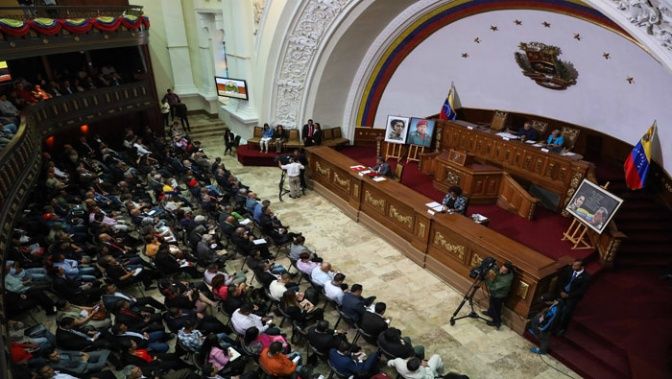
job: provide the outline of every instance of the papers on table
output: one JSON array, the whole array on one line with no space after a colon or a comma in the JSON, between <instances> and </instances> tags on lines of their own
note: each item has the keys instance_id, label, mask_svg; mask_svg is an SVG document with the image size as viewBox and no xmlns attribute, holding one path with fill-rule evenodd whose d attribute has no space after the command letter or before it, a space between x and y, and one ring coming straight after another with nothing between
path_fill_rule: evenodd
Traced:
<instances>
[{"instance_id":1,"label":"papers on table","mask_svg":"<svg viewBox=\"0 0 672 379\"><path fill-rule=\"evenodd\" d=\"M525 143L530 144L534 144L537 142L533 140L526 140Z\"/></svg>"},{"instance_id":2,"label":"papers on table","mask_svg":"<svg viewBox=\"0 0 672 379\"><path fill-rule=\"evenodd\" d=\"M364 176L369 174L373 171L369 170L362 170L364 171L359 171L358 174L360 176Z\"/></svg>"},{"instance_id":3,"label":"papers on table","mask_svg":"<svg viewBox=\"0 0 672 379\"><path fill-rule=\"evenodd\" d=\"M541 147L545 145L542 143L536 143L531 146L537 147Z\"/></svg>"},{"instance_id":4,"label":"papers on table","mask_svg":"<svg viewBox=\"0 0 672 379\"><path fill-rule=\"evenodd\" d=\"M249 218L245 218L244 220L239 221L239 224L245 226L251 223L251 220Z\"/></svg>"},{"instance_id":5,"label":"papers on table","mask_svg":"<svg viewBox=\"0 0 672 379\"><path fill-rule=\"evenodd\" d=\"M362 171L366 169L366 167L362 165L358 165L354 166L351 166L350 169L354 171Z\"/></svg>"},{"instance_id":6,"label":"papers on table","mask_svg":"<svg viewBox=\"0 0 672 379\"><path fill-rule=\"evenodd\" d=\"M386 178L381 176L377 176L376 178L375 176L372 180L376 182L381 182L386 180Z\"/></svg>"},{"instance_id":7,"label":"papers on table","mask_svg":"<svg viewBox=\"0 0 672 379\"><path fill-rule=\"evenodd\" d=\"M442 212L443 210L443 205L437 202L431 202L425 204L427 207L436 212Z\"/></svg>"},{"instance_id":8,"label":"papers on table","mask_svg":"<svg viewBox=\"0 0 672 379\"><path fill-rule=\"evenodd\" d=\"M576 153L569 151L565 151L560 154L563 156L575 156L576 154Z\"/></svg>"},{"instance_id":9,"label":"papers on table","mask_svg":"<svg viewBox=\"0 0 672 379\"><path fill-rule=\"evenodd\" d=\"M267 243L266 242L266 240L262 238L260 239L253 240L253 242L255 245L259 245Z\"/></svg>"},{"instance_id":10,"label":"papers on table","mask_svg":"<svg viewBox=\"0 0 672 379\"><path fill-rule=\"evenodd\" d=\"M241 354L231 347L228 347L227 351L230 358L230 361L234 361L241 356Z\"/></svg>"},{"instance_id":11,"label":"papers on table","mask_svg":"<svg viewBox=\"0 0 672 379\"><path fill-rule=\"evenodd\" d=\"M506 140L515 140L520 139L520 136L507 132L500 132L496 135Z\"/></svg>"}]
</instances>

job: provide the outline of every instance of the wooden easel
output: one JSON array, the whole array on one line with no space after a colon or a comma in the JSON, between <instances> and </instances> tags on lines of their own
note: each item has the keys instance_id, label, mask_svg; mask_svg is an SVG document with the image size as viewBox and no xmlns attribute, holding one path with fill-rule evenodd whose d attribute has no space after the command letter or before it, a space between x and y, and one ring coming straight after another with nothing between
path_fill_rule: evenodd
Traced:
<instances>
[{"instance_id":1,"label":"wooden easel","mask_svg":"<svg viewBox=\"0 0 672 379\"><path fill-rule=\"evenodd\" d=\"M403 153L403 149L404 145L403 144L399 144L387 143L386 146L385 157L385 161L386 161L390 158L394 158L398 161L400 161Z\"/></svg>"},{"instance_id":2,"label":"wooden easel","mask_svg":"<svg viewBox=\"0 0 672 379\"><path fill-rule=\"evenodd\" d=\"M589 229L589 227L575 217L574 218L571 224L565 232L563 232L563 236L561 240L568 240L573 244L571 248L572 250L585 249L594 249L595 247L590 239L590 237L587 233ZM602 186L606 190L609 185L609 181Z\"/></svg>"},{"instance_id":3,"label":"wooden easel","mask_svg":"<svg viewBox=\"0 0 672 379\"><path fill-rule=\"evenodd\" d=\"M407 160L407 162L411 162L414 161L419 162L420 160L418 156L424 153L425 148L417 145L410 145Z\"/></svg>"},{"instance_id":4,"label":"wooden easel","mask_svg":"<svg viewBox=\"0 0 672 379\"><path fill-rule=\"evenodd\" d=\"M589 236L587 234L589 228L584 224L576 218L574 218L568 229L564 232L561 240L568 240L573 244L571 248L572 250L581 249L594 249L595 247L590 240Z\"/></svg>"}]
</instances>

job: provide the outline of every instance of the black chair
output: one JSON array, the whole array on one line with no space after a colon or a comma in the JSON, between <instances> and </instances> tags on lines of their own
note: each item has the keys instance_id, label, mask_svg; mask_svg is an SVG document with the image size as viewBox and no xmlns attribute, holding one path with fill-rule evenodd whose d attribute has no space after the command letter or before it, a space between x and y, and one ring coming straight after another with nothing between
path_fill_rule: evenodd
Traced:
<instances>
[{"instance_id":1,"label":"black chair","mask_svg":"<svg viewBox=\"0 0 672 379\"><path fill-rule=\"evenodd\" d=\"M327 362L330 368L330 372L328 378L326 379L332 379L334 374L339 378L342 379L346 379L350 377L350 375L338 372L334 367L332 363L328 358L327 361Z\"/></svg>"},{"instance_id":2,"label":"black chair","mask_svg":"<svg viewBox=\"0 0 672 379\"><path fill-rule=\"evenodd\" d=\"M367 333L358 325L355 325L357 330L357 332L354 338L353 339L352 343L355 344L358 340L362 336L368 341L374 340L374 336Z\"/></svg>"},{"instance_id":3,"label":"black chair","mask_svg":"<svg viewBox=\"0 0 672 379\"><path fill-rule=\"evenodd\" d=\"M351 326L355 326L355 321L350 317L343 312L340 306L337 310L339 314L339 316L334 326L334 329L338 329L337 328L339 324L342 319Z\"/></svg>"}]
</instances>

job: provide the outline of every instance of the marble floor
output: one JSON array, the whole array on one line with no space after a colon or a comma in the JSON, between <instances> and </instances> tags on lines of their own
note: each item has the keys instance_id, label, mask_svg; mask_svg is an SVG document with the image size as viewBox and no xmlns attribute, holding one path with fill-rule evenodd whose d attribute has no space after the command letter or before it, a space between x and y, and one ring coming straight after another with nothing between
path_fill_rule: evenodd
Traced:
<instances>
[{"instance_id":1,"label":"marble floor","mask_svg":"<svg viewBox=\"0 0 672 379\"><path fill-rule=\"evenodd\" d=\"M306 196L296 200L286 197L284 202L278 202L277 190L281 172L276 168L266 167L243 167L232 157L225 157L224 162L228 168L263 199L270 199L272 208L282 221L296 231L300 231L306 236L307 244L346 275L347 283L361 283L364 287L364 296L376 295L378 300L388 303L386 315L392 319L391 325L402 330L403 334L412 337L413 343L425 345L428 356L435 353L442 356L447 371L461 372L472 378L579 378L580 376L550 356L541 357L529 352L532 344L506 327L496 330L481 320L469 319L459 320L454 327L449 324L450 318L463 296L445 283L404 256L396 249L362 225L347 217L339 209L324 198L312 191L308 191ZM221 137L202 139L206 153L211 157L222 156ZM335 311L327 311L328 319L335 321ZM375 348L364 343L363 348L370 352Z\"/></svg>"}]
</instances>

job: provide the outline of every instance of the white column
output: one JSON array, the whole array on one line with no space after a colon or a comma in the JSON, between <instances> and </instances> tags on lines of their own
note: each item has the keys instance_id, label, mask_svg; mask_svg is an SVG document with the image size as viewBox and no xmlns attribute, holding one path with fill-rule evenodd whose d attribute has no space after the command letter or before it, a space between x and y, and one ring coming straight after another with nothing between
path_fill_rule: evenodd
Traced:
<instances>
[{"instance_id":1,"label":"white column","mask_svg":"<svg viewBox=\"0 0 672 379\"><path fill-rule=\"evenodd\" d=\"M248 101L230 99L225 106L225 110L244 123L252 125L258 121L258 115L255 98L259 95L252 89L261 88L255 85L252 75L252 65L253 43L255 29L252 3L248 0L229 0L224 3L223 12L223 23L229 76L233 78L244 79L248 82L249 96Z\"/></svg>"},{"instance_id":2,"label":"white column","mask_svg":"<svg viewBox=\"0 0 672 379\"><path fill-rule=\"evenodd\" d=\"M214 80L215 72L213 68L213 58L211 46L211 31L214 26L214 20L213 13L196 12L196 16L198 28L198 42L201 71L201 86L200 91L203 96L209 99L211 97L216 99L216 94Z\"/></svg>"},{"instance_id":3,"label":"white column","mask_svg":"<svg viewBox=\"0 0 672 379\"><path fill-rule=\"evenodd\" d=\"M174 91L180 95L189 94L195 94L198 92L193 81L193 75L189 53L181 0L161 0L161 7L164 21L166 36L166 44L170 58L174 87Z\"/></svg>"}]
</instances>

